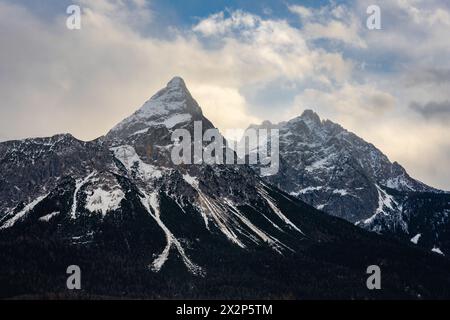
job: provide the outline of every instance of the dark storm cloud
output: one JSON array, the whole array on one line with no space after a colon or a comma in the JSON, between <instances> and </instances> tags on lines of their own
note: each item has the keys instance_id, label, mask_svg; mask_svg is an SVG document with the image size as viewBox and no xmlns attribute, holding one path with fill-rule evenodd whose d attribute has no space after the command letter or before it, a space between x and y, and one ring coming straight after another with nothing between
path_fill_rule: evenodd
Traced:
<instances>
[{"instance_id":1,"label":"dark storm cloud","mask_svg":"<svg viewBox=\"0 0 450 320\"><path fill-rule=\"evenodd\" d=\"M450 100L445 101L439 102L432 101L425 104L421 104L413 101L410 105L411 109L422 116L427 119L438 120L450 120Z\"/></svg>"}]
</instances>

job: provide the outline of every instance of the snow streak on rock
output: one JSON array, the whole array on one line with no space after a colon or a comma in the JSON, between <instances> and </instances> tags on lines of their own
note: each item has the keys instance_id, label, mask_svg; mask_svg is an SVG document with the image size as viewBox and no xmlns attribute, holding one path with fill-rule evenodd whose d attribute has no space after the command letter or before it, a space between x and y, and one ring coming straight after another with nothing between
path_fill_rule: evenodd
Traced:
<instances>
[{"instance_id":1,"label":"snow streak on rock","mask_svg":"<svg viewBox=\"0 0 450 320\"><path fill-rule=\"evenodd\" d=\"M418 234L412 238L411 239L410 241L415 244L417 244L421 236L420 232L419 234Z\"/></svg>"},{"instance_id":2,"label":"snow streak on rock","mask_svg":"<svg viewBox=\"0 0 450 320\"><path fill-rule=\"evenodd\" d=\"M433 247L433 249L431 251L441 255L444 255L444 253L438 248L437 247Z\"/></svg>"},{"instance_id":3,"label":"snow streak on rock","mask_svg":"<svg viewBox=\"0 0 450 320\"><path fill-rule=\"evenodd\" d=\"M47 194L37 198L33 201L24 207L21 211L16 214L11 218L4 223L0 228L0 229L4 229L12 227L18 221L22 218L29 212L39 203L49 195Z\"/></svg>"},{"instance_id":4,"label":"snow streak on rock","mask_svg":"<svg viewBox=\"0 0 450 320\"><path fill-rule=\"evenodd\" d=\"M283 221L289 226L295 230L303 235L305 235L299 228L286 217L276 205L274 199L272 199L266 190L265 191L263 187L259 187L261 188L258 188L259 194L264 198L271 208L274 213Z\"/></svg>"},{"instance_id":5,"label":"snow streak on rock","mask_svg":"<svg viewBox=\"0 0 450 320\"><path fill-rule=\"evenodd\" d=\"M153 262L151 266L151 269L156 272L159 272L169 257L170 251L172 248L177 250L187 268L192 274L204 277L205 273L201 267L192 262L185 252L183 248L180 243L160 218L160 213L158 196L154 193L148 195L144 192L140 191L144 195L141 199L141 202L148 212L153 219L157 222L158 226L162 229L166 236L167 245L163 251Z\"/></svg>"},{"instance_id":6,"label":"snow streak on rock","mask_svg":"<svg viewBox=\"0 0 450 320\"><path fill-rule=\"evenodd\" d=\"M39 218L39 221L45 222L49 222L51 219L60 214L60 213L61 212L57 211L46 215Z\"/></svg>"},{"instance_id":7,"label":"snow streak on rock","mask_svg":"<svg viewBox=\"0 0 450 320\"><path fill-rule=\"evenodd\" d=\"M377 189L378 193L378 206L373 216L361 222L356 225L370 225L374 223L379 217L385 216L391 218L393 224L400 226L405 232L408 232L408 224L403 220L402 215L401 205L395 201L394 197L388 193L379 186L375 185ZM372 231L380 232L379 226L375 226Z\"/></svg>"},{"instance_id":8,"label":"snow streak on rock","mask_svg":"<svg viewBox=\"0 0 450 320\"><path fill-rule=\"evenodd\" d=\"M83 179L77 180L75 189L73 197L73 199L70 216L73 220L74 219L76 218L77 202L77 198L78 194L81 189L89 180L91 178L95 175L95 172L93 172Z\"/></svg>"},{"instance_id":9,"label":"snow streak on rock","mask_svg":"<svg viewBox=\"0 0 450 320\"><path fill-rule=\"evenodd\" d=\"M244 215L240 211L234 203L228 199L223 198L225 205L211 198L199 189L199 183L198 179L187 174L184 174L183 179L194 188L197 192L199 204L198 209L204 221L206 228L210 230L210 221L233 243L242 248L247 248L242 239L240 239L239 235L244 237L256 244L266 243L277 252L281 254L283 249L293 250L274 237L268 234L256 226ZM276 214L287 223L291 222L282 214L278 211ZM263 215L277 230L281 231L283 230L264 215Z\"/></svg>"},{"instance_id":10,"label":"snow streak on rock","mask_svg":"<svg viewBox=\"0 0 450 320\"><path fill-rule=\"evenodd\" d=\"M229 224L229 214L217 203L202 192L201 190L197 189L198 195L199 195L200 209L202 216L207 223L209 217L211 217L216 227L232 242L238 245L239 247L244 248L246 247L244 243L239 239L237 235ZM208 230L209 228L207 224Z\"/></svg>"},{"instance_id":11,"label":"snow streak on rock","mask_svg":"<svg viewBox=\"0 0 450 320\"><path fill-rule=\"evenodd\" d=\"M288 249L291 251L295 251L285 245L277 239L269 235L257 227L248 220L236 207L229 199L225 199L234 214L253 232L265 243L266 243L274 250L280 254L282 254L282 249Z\"/></svg>"}]
</instances>

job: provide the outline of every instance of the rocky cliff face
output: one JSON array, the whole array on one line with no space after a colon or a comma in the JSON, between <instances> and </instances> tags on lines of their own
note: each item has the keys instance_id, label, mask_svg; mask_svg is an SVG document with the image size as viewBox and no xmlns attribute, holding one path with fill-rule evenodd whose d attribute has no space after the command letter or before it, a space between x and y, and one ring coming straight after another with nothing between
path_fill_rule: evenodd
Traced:
<instances>
[{"instance_id":1,"label":"rocky cliff face","mask_svg":"<svg viewBox=\"0 0 450 320\"><path fill-rule=\"evenodd\" d=\"M328 120L321 120L317 114L307 109L301 116L279 124L272 124L266 121L261 126L254 125L250 128L272 128L280 130L280 171L276 175L264 177L265 180L292 195L319 209L357 224L373 231L398 235L408 240L419 233L435 240L421 243L429 249L445 247L445 252L450 252L449 241L446 230L450 228L445 210L450 202L450 196L423 183L412 178L400 164L391 162L379 149L338 125ZM424 223L423 213L418 213L425 210L426 203L434 201L439 198L438 202L428 207L437 209L429 212L428 222ZM430 229L430 225L440 225L440 227ZM430 200L415 202L424 197Z\"/></svg>"},{"instance_id":2,"label":"rocky cliff face","mask_svg":"<svg viewBox=\"0 0 450 320\"><path fill-rule=\"evenodd\" d=\"M108 169L113 165L108 149L102 146L101 141L83 142L76 139L68 133L47 138L28 139L19 141L11 141L0 143L0 218L12 211L16 207L29 203L55 188L64 176L70 176L75 179L79 179L85 176L94 169L99 171Z\"/></svg>"}]
</instances>

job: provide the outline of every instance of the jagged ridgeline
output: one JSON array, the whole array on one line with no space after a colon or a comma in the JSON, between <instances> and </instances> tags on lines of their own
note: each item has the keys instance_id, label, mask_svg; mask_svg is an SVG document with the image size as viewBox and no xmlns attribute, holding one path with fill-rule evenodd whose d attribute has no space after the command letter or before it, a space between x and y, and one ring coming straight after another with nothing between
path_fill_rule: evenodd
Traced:
<instances>
[{"instance_id":1,"label":"jagged ridgeline","mask_svg":"<svg viewBox=\"0 0 450 320\"><path fill-rule=\"evenodd\" d=\"M396 236L419 245L431 251L446 254L450 254L450 194L426 185L410 176L400 164L391 162L378 148L329 120L321 120L317 114L307 109L302 115L289 121L275 124L266 121L260 125L251 125L253 129L266 128L279 130L280 168L276 175L262 177L267 181L293 196L319 209L372 231Z\"/></svg>"},{"instance_id":2,"label":"jagged ridgeline","mask_svg":"<svg viewBox=\"0 0 450 320\"><path fill-rule=\"evenodd\" d=\"M414 244L368 232L336 217L331 216L282 191L267 180L262 180L252 168L246 165L174 165L171 159L173 130L183 128L193 133L194 121L201 121L203 131L213 127L180 78L174 78L136 112L113 128L106 136L87 142L80 141L69 135L0 143L0 296L5 297L92 297L187 298L409 298L450 297L450 261L443 256L420 248ZM66 267L77 264L82 269L82 290L73 293L66 289ZM368 265L379 265L382 270L382 290L369 291L366 286Z\"/></svg>"}]
</instances>

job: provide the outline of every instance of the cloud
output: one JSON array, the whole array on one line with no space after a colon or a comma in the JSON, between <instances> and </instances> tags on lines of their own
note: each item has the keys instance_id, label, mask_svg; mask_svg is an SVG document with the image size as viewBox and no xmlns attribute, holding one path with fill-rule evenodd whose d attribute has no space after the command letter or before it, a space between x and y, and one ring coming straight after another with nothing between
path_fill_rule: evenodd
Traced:
<instances>
[{"instance_id":1,"label":"cloud","mask_svg":"<svg viewBox=\"0 0 450 320\"><path fill-rule=\"evenodd\" d=\"M354 46L366 48L367 46L365 42L357 33L357 28L354 23L350 24L346 24L342 22L336 21L331 21L327 24L317 23L310 23L305 26L305 32L310 39L320 39L324 38L337 40Z\"/></svg>"},{"instance_id":2,"label":"cloud","mask_svg":"<svg viewBox=\"0 0 450 320\"><path fill-rule=\"evenodd\" d=\"M100 0L95 2L96 10L86 6L82 20L82 31L69 31L65 26L66 16L62 15L53 20L44 21L20 5L0 2L0 24L2 47L0 54L1 67L0 78L0 93L2 100L1 135L9 139L31 136L51 135L60 132L73 132L76 136L87 139L102 135L123 113L124 105L131 104L137 105L145 100L142 92L151 84L150 77L138 70L141 64L144 68L148 66L147 57L142 56L139 40L133 29L124 24L123 19L113 20L112 15L114 2ZM134 73L134 77L128 86L124 85L124 80L129 80ZM97 9L104 8L104 12Z\"/></svg>"},{"instance_id":3,"label":"cloud","mask_svg":"<svg viewBox=\"0 0 450 320\"><path fill-rule=\"evenodd\" d=\"M289 6L289 10L298 16L303 24L303 28L302 32L306 38L310 40L325 39L338 41L347 45L363 48L367 48L367 45L360 34L360 22L356 15L346 6L333 3L329 5L316 8L307 8L303 6L295 5Z\"/></svg>"},{"instance_id":4,"label":"cloud","mask_svg":"<svg viewBox=\"0 0 450 320\"><path fill-rule=\"evenodd\" d=\"M421 104L413 101L410 105L411 109L425 118L429 120L432 119L432 120L447 121L450 119L450 100L440 102L436 102L432 101L425 104Z\"/></svg>"},{"instance_id":5,"label":"cloud","mask_svg":"<svg viewBox=\"0 0 450 320\"><path fill-rule=\"evenodd\" d=\"M201 33L206 36L217 35L222 35L227 33L231 31L237 31L245 29L249 29L253 28L256 24L261 22L260 18L254 15L249 14L239 10L232 12L228 18L225 18L225 14L223 11L212 15L209 17L200 21L193 29L195 31Z\"/></svg>"},{"instance_id":6,"label":"cloud","mask_svg":"<svg viewBox=\"0 0 450 320\"><path fill-rule=\"evenodd\" d=\"M392 161L397 161L406 168L413 177L433 186L445 190L450 190L448 182L450 181L450 170L448 170L450 162L450 142L446 123L436 123L432 125L405 113L402 117L388 117L380 119L373 123L368 123L364 125L361 123L357 131L359 135L373 143L389 156Z\"/></svg>"},{"instance_id":7,"label":"cloud","mask_svg":"<svg viewBox=\"0 0 450 320\"><path fill-rule=\"evenodd\" d=\"M291 12L296 14L301 18L308 18L312 16L312 10L306 7L298 5L291 5L287 7Z\"/></svg>"},{"instance_id":8,"label":"cloud","mask_svg":"<svg viewBox=\"0 0 450 320\"><path fill-rule=\"evenodd\" d=\"M378 0L377 5L381 8L382 30L372 31L365 28L361 28L361 34L370 49L372 55L378 58L383 55L398 58L390 63L399 62L399 67L404 65L414 64L415 68L433 65L440 63L442 67L449 66L449 61L443 57L448 56L450 45L446 40L448 31L450 26L450 6L448 1L440 0L419 1L389 0ZM355 12L365 12L366 7L374 3L370 0L357 0L354 8Z\"/></svg>"},{"instance_id":9,"label":"cloud","mask_svg":"<svg viewBox=\"0 0 450 320\"><path fill-rule=\"evenodd\" d=\"M293 117L301 113L302 110L310 108L316 110L324 117L334 119L340 123L354 130L359 131L360 126L365 126L376 118L380 119L394 109L397 102L395 97L388 93L376 89L369 85L361 85L346 83L341 87L334 90L327 91L315 89L307 89L295 98L295 107L290 110L288 118Z\"/></svg>"},{"instance_id":10,"label":"cloud","mask_svg":"<svg viewBox=\"0 0 450 320\"><path fill-rule=\"evenodd\" d=\"M226 15L224 11L206 18L193 27L194 32L199 33L204 36L219 43L219 48L215 50L210 50L211 55L218 52L226 52L228 56L227 60L233 59L237 65L244 70L251 68L251 73L245 72L246 84L259 81L271 81L279 77L285 77L291 79L303 79L313 74L317 77L323 76L330 79L342 79L350 76L352 66L351 61L347 61L338 53L331 53L320 49L316 49L308 45L303 33L298 29L292 26L285 20L264 19L258 16L240 11L236 11Z\"/></svg>"},{"instance_id":11,"label":"cloud","mask_svg":"<svg viewBox=\"0 0 450 320\"><path fill-rule=\"evenodd\" d=\"M406 85L409 86L425 85L429 86L438 85L448 85L450 82L450 69L445 69L431 67L429 68L413 71L408 74L405 80Z\"/></svg>"},{"instance_id":12,"label":"cloud","mask_svg":"<svg viewBox=\"0 0 450 320\"><path fill-rule=\"evenodd\" d=\"M200 84L191 89L193 96L197 97L201 97L198 101L203 107L204 113L208 115L214 115L214 118L221 119L220 126L225 134L227 129L233 129L246 128L249 123L257 123L263 120L247 113L247 104L246 100L239 92L236 88L217 86L205 84Z\"/></svg>"},{"instance_id":13,"label":"cloud","mask_svg":"<svg viewBox=\"0 0 450 320\"><path fill-rule=\"evenodd\" d=\"M94 1L88 0L78 0L78 4L84 9L85 13L93 14L98 13L107 19L121 25L129 27L136 31L141 29L146 26L149 26L153 18L153 13L149 7L149 3L144 0L98 0Z\"/></svg>"}]
</instances>

